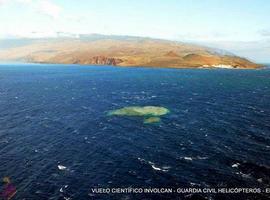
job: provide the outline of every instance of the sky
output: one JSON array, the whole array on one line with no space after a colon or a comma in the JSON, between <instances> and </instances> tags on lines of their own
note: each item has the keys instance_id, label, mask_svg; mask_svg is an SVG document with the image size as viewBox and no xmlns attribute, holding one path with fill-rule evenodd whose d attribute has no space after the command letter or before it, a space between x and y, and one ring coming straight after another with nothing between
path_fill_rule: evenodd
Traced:
<instances>
[{"instance_id":1,"label":"sky","mask_svg":"<svg viewBox=\"0 0 270 200\"><path fill-rule=\"evenodd\" d=\"M242 54L261 61L270 61L270 1L266 0L113 0L7 0L0 0L0 38L27 37L56 37L60 32L63 34L83 34L96 33L114 35L126 35L141 36L199 43L214 46ZM256 47L258 51L251 52ZM262 49L255 45L262 45Z\"/></svg>"}]
</instances>

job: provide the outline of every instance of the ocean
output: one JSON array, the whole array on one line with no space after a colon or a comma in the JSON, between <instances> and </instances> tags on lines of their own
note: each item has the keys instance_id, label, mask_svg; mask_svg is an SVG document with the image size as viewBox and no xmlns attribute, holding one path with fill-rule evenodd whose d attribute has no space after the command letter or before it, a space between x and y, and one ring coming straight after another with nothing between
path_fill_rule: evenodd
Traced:
<instances>
[{"instance_id":1,"label":"ocean","mask_svg":"<svg viewBox=\"0 0 270 200\"><path fill-rule=\"evenodd\" d=\"M0 178L9 177L17 192L12 199L29 200L63 199L67 200L102 199L241 199L268 199L270 195L264 192L222 194L214 192L214 188L257 188L263 190L270 186L270 69L255 70L205 69L173 69L127 68L122 67L38 64L0 64ZM145 124L140 116L111 116L106 113L113 110L128 106L158 106L167 108L171 111L162 117L159 123ZM180 188L213 188L212 192L186 192ZM124 188L139 188L135 192L119 191ZM140 190L157 188L156 192L140 192ZM173 192L165 192L162 188L173 189ZM0 183L0 189L3 190L4 184ZM94 189L101 189L97 193Z\"/></svg>"}]
</instances>

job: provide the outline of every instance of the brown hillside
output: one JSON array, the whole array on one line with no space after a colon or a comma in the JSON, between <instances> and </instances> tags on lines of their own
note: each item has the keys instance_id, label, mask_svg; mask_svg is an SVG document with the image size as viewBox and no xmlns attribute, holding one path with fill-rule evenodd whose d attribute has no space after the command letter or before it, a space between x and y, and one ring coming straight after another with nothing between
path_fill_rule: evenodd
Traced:
<instances>
[{"instance_id":1,"label":"brown hillside","mask_svg":"<svg viewBox=\"0 0 270 200\"><path fill-rule=\"evenodd\" d=\"M133 66L166 67L178 68L193 67L217 67L213 65L218 65L233 68L258 68L261 66L239 57L219 55L216 53L211 53L208 48L189 44L185 44L171 41L148 39L121 39L105 38L93 40L84 40L72 38L53 40L48 39L44 40L41 39L30 44L6 49L0 51L0 59L5 60L11 60L32 62L41 63L87 64L102 65Z\"/></svg>"}]
</instances>

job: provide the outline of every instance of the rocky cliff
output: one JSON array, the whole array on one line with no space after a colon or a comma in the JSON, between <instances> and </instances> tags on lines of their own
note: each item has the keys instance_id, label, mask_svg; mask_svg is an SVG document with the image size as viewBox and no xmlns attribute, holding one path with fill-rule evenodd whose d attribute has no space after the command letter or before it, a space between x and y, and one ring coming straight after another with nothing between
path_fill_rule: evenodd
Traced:
<instances>
[{"instance_id":1,"label":"rocky cliff","mask_svg":"<svg viewBox=\"0 0 270 200\"><path fill-rule=\"evenodd\" d=\"M123 60L115 58L102 56L95 56L90 59L90 63L96 65L111 65L115 66L121 63L122 61L123 63Z\"/></svg>"}]
</instances>

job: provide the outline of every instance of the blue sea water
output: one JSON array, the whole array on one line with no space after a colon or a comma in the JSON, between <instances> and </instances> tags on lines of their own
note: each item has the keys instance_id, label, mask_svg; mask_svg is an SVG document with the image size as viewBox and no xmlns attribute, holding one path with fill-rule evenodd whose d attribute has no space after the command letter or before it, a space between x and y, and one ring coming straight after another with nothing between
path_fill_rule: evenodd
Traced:
<instances>
[{"instance_id":1,"label":"blue sea water","mask_svg":"<svg viewBox=\"0 0 270 200\"><path fill-rule=\"evenodd\" d=\"M270 69L248 70L166 69L105 67L70 65L20 64L1 64L0 69L0 177L8 176L17 189L14 199L22 200L73 199L77 200L92 199L268 199L270 195L265 193L255 194L144 194L93 194L91 188L179 188L194 188L238 187L265 188L270 186ZM161 122L156 124L144 124L142 118L130 117L108 116L107 111L128 106L145 106L147 105L162 106L170 109L170 113L162 117ZM58 165L64 165L65 169L59 170Z\"/></svg>"}]
</instances>

